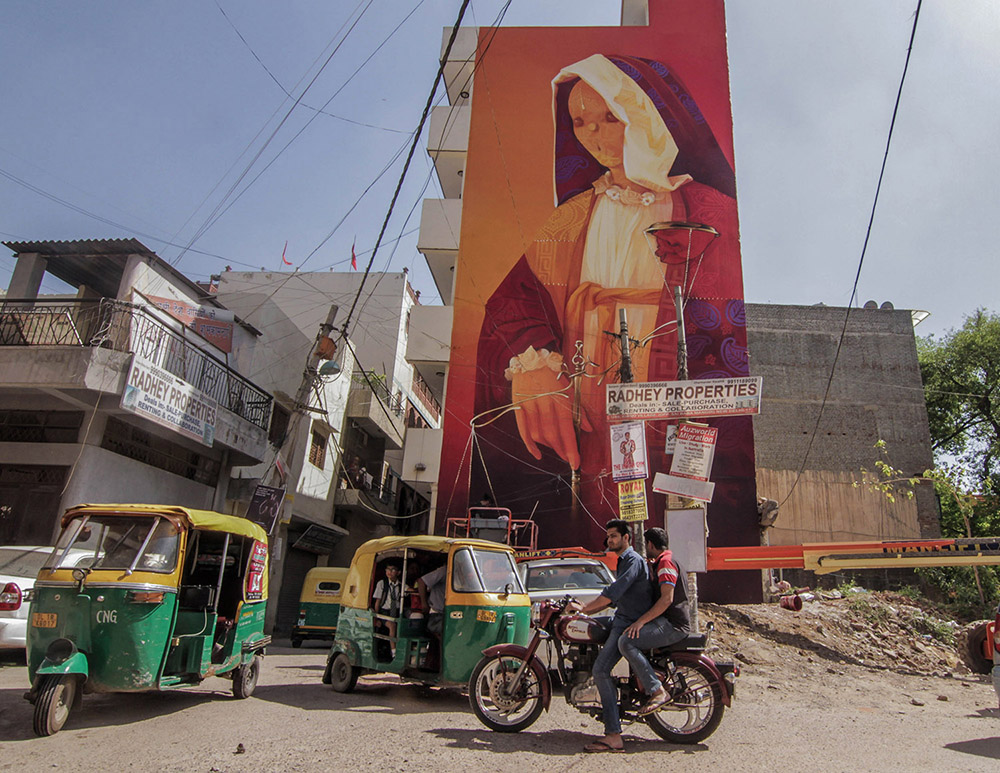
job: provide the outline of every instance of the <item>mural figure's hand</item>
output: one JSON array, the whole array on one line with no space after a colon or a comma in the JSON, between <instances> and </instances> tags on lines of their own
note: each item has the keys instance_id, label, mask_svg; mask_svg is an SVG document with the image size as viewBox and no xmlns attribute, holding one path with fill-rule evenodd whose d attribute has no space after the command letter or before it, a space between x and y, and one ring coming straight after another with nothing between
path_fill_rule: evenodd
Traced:
<instances>
[{"instance_id":1,"label":"mural figure's hand","mask_svg":"<svg viewBox=\"0 0 1000 773\"><path fill-rule=\"evenodd\" d=\"M519 433L529 453L537 460L542 456L537 444L543 444L551 448L575 470L580 467L580 455L573 423L571 393L567 380L547 367L515 374L512 378L512 401L518 404L515 414ZM584 415L581 428L589 433L591 426Z\"/></svg>"}]
</instances>

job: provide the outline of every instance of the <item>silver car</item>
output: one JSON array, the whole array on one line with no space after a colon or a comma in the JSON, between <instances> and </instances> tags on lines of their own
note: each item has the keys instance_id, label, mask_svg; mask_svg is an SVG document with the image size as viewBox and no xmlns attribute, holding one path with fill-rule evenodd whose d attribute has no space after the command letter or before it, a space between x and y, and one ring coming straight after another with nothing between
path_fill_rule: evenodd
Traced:
<instances>
[{"instance_id":1,"label":"silver car","mask_svg":"<svg viewBox=\"0 0 1000 773\"><path fill-rule=\"evenodd\" d=\"M53 550L52 546L0 546L0 649L24 649L26 645L26 634L29 608L28 591L32 589L39 571L46 563ZM87 565L92 559L92 552L74 550L67 556L72 566Z\"/></svg>"}]
</instances>

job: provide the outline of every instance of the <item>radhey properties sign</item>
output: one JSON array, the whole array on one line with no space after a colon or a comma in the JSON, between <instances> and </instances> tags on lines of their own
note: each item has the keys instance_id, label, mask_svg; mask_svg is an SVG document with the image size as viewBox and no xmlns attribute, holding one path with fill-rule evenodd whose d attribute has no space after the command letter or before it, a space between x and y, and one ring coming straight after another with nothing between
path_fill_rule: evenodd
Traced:
<instances>
[{"instance_id":1,"label":"radhey properties sign","mask_svg":"<svg viewBox=\"0 0 1000 773\"><path fill-rule=\"evenodd\" d=\"M759 414L761 383L761 377L740 377L735 378L617 384L608 384L606 389L608 419L675 419Z\"/></svg>"},{"instance_id":2,"label":"radhey properties sign","mask_svg":"<svg viewBox=\"0 0 1000 773\"><path fill-rule=\"evenodd\" d=\"M214 441L216 416L218 409L216 401L185 381L136 354L132 360L121 402L122 408L163 426L210 447Z\"/></svg>"}]
</instances>

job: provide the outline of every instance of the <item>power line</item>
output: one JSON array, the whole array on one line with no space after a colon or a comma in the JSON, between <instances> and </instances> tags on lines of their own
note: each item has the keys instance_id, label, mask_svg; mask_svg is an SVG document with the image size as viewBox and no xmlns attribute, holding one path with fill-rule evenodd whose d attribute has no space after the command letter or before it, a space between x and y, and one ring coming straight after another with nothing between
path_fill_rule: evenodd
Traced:
<instances>
[{"instance_id":1,"label":"power line","mask_svg":"<svg viewBox=\"0 0 1000 773\"><path fill-rule=\"evenodd\" d=\"M418 125L413 135L413 139L401 174L367 266L356 296L341 328L341 335L346 341L352 316L362 293L366 279L370 272L402 186L432 104L459 29L470 0L463 0L455 23L440 62L439 67Z\"/></svg>"},{"instance_id":2,"label":"power line","mask_svg":"<svg viewBox=\"0 0 1000 773\"><path fill-rule=\"evenodd\" d=\"M894 106L878 180L859 262L837 347L824 394L802 463L791 487L779 506L788 501L802 476L817 434L829 396L836 368L846 335L852 305L855 301L861 273L872 230L880 192L885 172L895 124L899 109L903 89L914 43L922 0L917 0L908 48Z\"/></svg>"}]
</instances>

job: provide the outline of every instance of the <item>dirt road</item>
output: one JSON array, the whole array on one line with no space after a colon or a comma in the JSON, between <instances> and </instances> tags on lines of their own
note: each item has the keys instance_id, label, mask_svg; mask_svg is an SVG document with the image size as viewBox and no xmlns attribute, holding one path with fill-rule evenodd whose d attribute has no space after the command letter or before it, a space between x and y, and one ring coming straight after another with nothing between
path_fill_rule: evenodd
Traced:
<instances>
[{"instance_id":1,"label":"dirt road","mask_svg":"<svg viewBox=\"0 0 1000 773\"><path fill-rule=\"evenodd\" d=\"M0 671L0 771L52 770L275 771L365 770L392 771L510 770L515 771L700 770L993 771L1000 769L1000 714L992 685L979 679L907 676L835 662L787 647L788 657L798 658L792 678L781 665L744 666L735 702L718 731L703 744L685 748L664 743L642 724L625 727L627 755L584 755L579 749L601 726L555 698L552 710L525 733L510 735L491 733L477 722L461 692L401 684L395 677L363 677L355 694L339 695L319 682L326 650L273 647L269 652L255 696L242 702L230 698L228 681L213 678L199 688L160 694L89 696L61 733L48 739L32 737L31 706L20 698L26 686L26 669L8 657Z\"/></svg>"}]
</instances>

